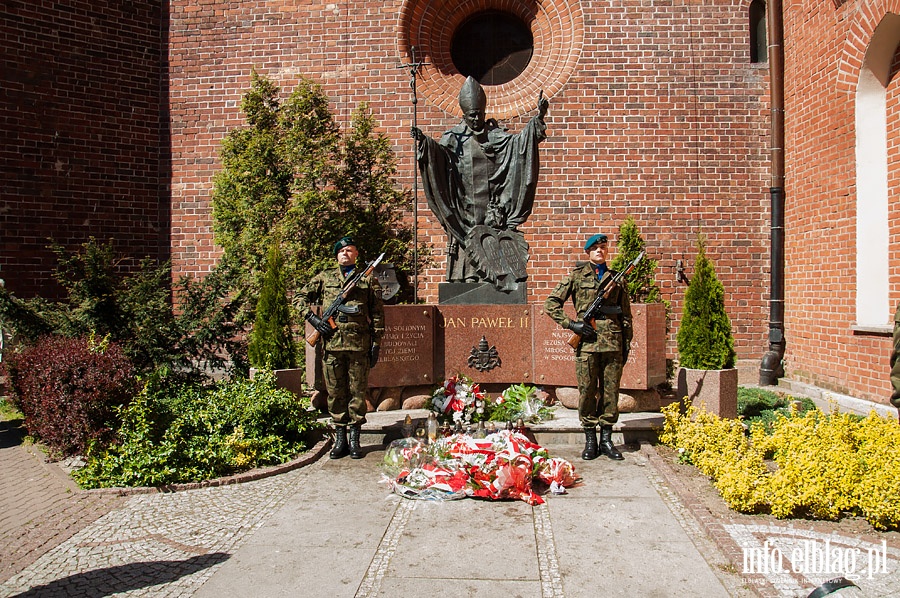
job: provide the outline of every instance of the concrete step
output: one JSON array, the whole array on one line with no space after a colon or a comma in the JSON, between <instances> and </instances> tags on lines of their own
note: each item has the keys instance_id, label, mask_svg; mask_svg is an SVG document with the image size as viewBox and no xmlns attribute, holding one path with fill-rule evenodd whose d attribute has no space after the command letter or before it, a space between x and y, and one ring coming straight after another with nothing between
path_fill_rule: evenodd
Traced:
<instances>
[{"instance_id":1,"label":"concrete step","mask_svg":"<svg viewBox=\"0 0 900 598\"><path fill-rule=\"evenodd\" d=\"M415 410L396 410L367 413L367 423L362 427L363 443L388 445L392 440L405 437L404 422L408 414L412 422L413 430L417 427L424 427L429 411L422 409ZM539 445L580 445L584 443L584 435L578 418L577 411L560 406L555 409L554 418L539 424L527 424L526 428ZM641 442L656 443L664 422L663 416L657 412L620 413L619 420L613 429L613 443L618 444L637 444ZM377 441L374 437L380 437Z\"/></svg>"}]
</instances>

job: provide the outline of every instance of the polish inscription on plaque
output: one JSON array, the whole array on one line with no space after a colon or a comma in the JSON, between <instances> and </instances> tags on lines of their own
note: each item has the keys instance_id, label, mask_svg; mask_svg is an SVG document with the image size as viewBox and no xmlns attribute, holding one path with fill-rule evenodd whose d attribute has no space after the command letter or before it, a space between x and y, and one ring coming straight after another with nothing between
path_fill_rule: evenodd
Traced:
<instances>
[{"instance_id":1,"label":"polish inscription on plaque","mask_svg":"<svg viewBox=\"0 0 900 598\"><path fill-rule=\"evenodd\" d=\"M434 332L435 310L434 306L415 305L385 306L385 331L380 344L379 362L369 371L369 387L386 387L409 386L435 383L434 370Z\"/></svg>"},{"instance_id":2,"label":"polish inscription on plaque","mask_svg":"<svg viewBox=\"0 0 900 598\"><path fill-rule=\"evenodd\" d=\"M532 309L526 305L439 305L439 332L443 337L443 372L445 377L457 374L463 374L480 383L533 383L531 347L532 327ZM477 353L486 342L489 354L496 352L499 362L494 368L479 370L482 360L470 360L474 347Z\"/></svg>"},{"instance_id":3,"label":"polish inscription on plaque","mask_svg":"<svg viewBox=\"0 0 900 598\"><path fill-rule=\"evenodd\" d=\"M533 319L535 320L533 341L534 353L535 384L553 386L576 386L575 365L575 352L568 343L573 333L561 327L548 317L544 312L541 305L532 305L534 312ZM566 304L565 311L569 317L573 318L575 314L571 304Z\"/></svg>"}]
</instances>

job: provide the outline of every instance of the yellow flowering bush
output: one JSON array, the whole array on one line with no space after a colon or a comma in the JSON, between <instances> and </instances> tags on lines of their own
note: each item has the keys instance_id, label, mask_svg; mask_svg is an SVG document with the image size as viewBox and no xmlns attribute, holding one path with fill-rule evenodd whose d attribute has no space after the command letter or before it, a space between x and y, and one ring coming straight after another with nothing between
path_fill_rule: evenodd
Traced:
<instances>
[{"instance_id":1,"label":"yellow flowering bush","mask_svg":"<svg viewBox=\"0 0 900 598\"><path fill-rule=\"evenodd\" d=\"M680 404L673 403L662 410L666 423L660 437L660 441L678 450L682 461L695 465L701 472L710 477L730 508L743 512L755 512L764 506L764 479L767 471L762 453L749 443L742 423L737 420L720 418L690 404L682 414Z\"/></svg>"},{"instance_id":2,"label":"yellow flowering bush","mask_svg":"<svg viewBox=\"0 0 900 598\"><path fill-rule=\"evenodd\" d=\"M810 411L801 417L778 416L774 422L772 435L767 436L757 430L752 441L767 455L771 454L777 468L768 478L767 483L772 514L780 518L796 515L808 515L820 519L837 519L842 512L852 510L854 503L854 489L861 480L862 468L856 453L853 432L855 418L847 414L824 414L819 411Z\"/></svg>"},{"instance_id":3,"label":"yellow flowering bush","mask_svg":"<svg viewBox=\"0 0 900 598\"><path fill-rule=\"evenodd\" d=\"M897 528L900 521L900 461L897 457L897 447L900 447L900 426L895 421L882 418L873 413L857 424L855 431L855 439L858 445L857 454L861 463L862 475L854 493L857 506L861 515L877 529Z\"/></svg>"},{"instance_id":4,"label":"yellow flowering bush","mask_svg":"<svg viewBox=\"0 0 900 598\"><path fill-rule=\"evenodd\" d=\"M900 428L896 421L884 419L873 412L866 418L840 413L825 414L816 410L803 414L779 414L769 426L753 425L748 436L741 421L724 419L689 405L685 411L676 403L664 408L665 425L659 437L661 442L677 450L682 460L691 463L709 477L730 508L740 512L768 512L779 518L804 517L834 520L847 513L863 516L876 529L900 528L900 460L896 459L896 447L900 445Z\"/></svg>"}]
</instances>

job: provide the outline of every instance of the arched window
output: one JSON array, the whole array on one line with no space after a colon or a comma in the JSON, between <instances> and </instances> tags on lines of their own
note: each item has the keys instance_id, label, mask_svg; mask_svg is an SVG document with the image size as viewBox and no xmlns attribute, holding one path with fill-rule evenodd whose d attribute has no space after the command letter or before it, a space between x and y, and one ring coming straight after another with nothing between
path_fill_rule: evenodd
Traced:
<instances>
[{"instance_id":1,"label":"arched window","mask_svg":"<svg viewBox=\"0 0 900 598\"><path fill-rule=\"evenodd\" d=\"M750 63L763 63L767 62L767 36L766 5L764 0L751 0L748 11L749 13L749 25Z\"/></svg>"},{"instance_id":2,"label":"arched window","mask_svg":"<svg viewBox=\"0 0 900 598\"><path fill-rule=\"evenodd\" d=\"M887 89L890 83L893 62L900 38L900 16L888 13L877 26L869 43L857 85L855 102L856 148L856 323L862 327L889 325L892 310L889 301L889 244L890 234L888 174L889 170Z\"/></svg>"}]
</instances>

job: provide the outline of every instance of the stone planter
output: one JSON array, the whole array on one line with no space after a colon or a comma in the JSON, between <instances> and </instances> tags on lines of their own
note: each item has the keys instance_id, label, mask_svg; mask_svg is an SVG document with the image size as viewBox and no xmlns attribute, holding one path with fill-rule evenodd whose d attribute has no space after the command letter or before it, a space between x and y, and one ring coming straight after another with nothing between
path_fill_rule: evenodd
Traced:
<instances>
[{"instance_id":1,"label":"stone planter","mask_svg":"<svg viewBox=\"0 0 900 598\"><path fill-rule=\"evenodd\" d=\"M633 320L633 337L628 361L623 370L620 388L635 390L649 390L666 381L666 328L665 305L661 303L649 304L636 303L631 305Z\"/></svg>"},{"instance_id":2,"label":"stone planter","mask_svg":"<svg viewBox=\"0 0 900 598\"><path fill-rule=\"evenodd\" d=\"M279 388L283 388L293 392L296 396L301 396L303 392L303 384L305 380L306 374L304 370L299 368L293 368L291 369L284 369L274 370L276 384ZM254 368L250 368L250 378L252 379L258 370Z\"/></svg>"},{"instance_id":3,"label":"stone planter","mask_svg":"<svg viewBox=\"0 0 900 598\"><path fill-rule=\"evenodd\" d=\"M677 395L678 400L688 397L697 408L705 407L706 411L724 418L737 418L737 400L738 372L736 368L721 370L698 370L686 368L680 368L677 377Z\"/></svg>"}]
</instances>

